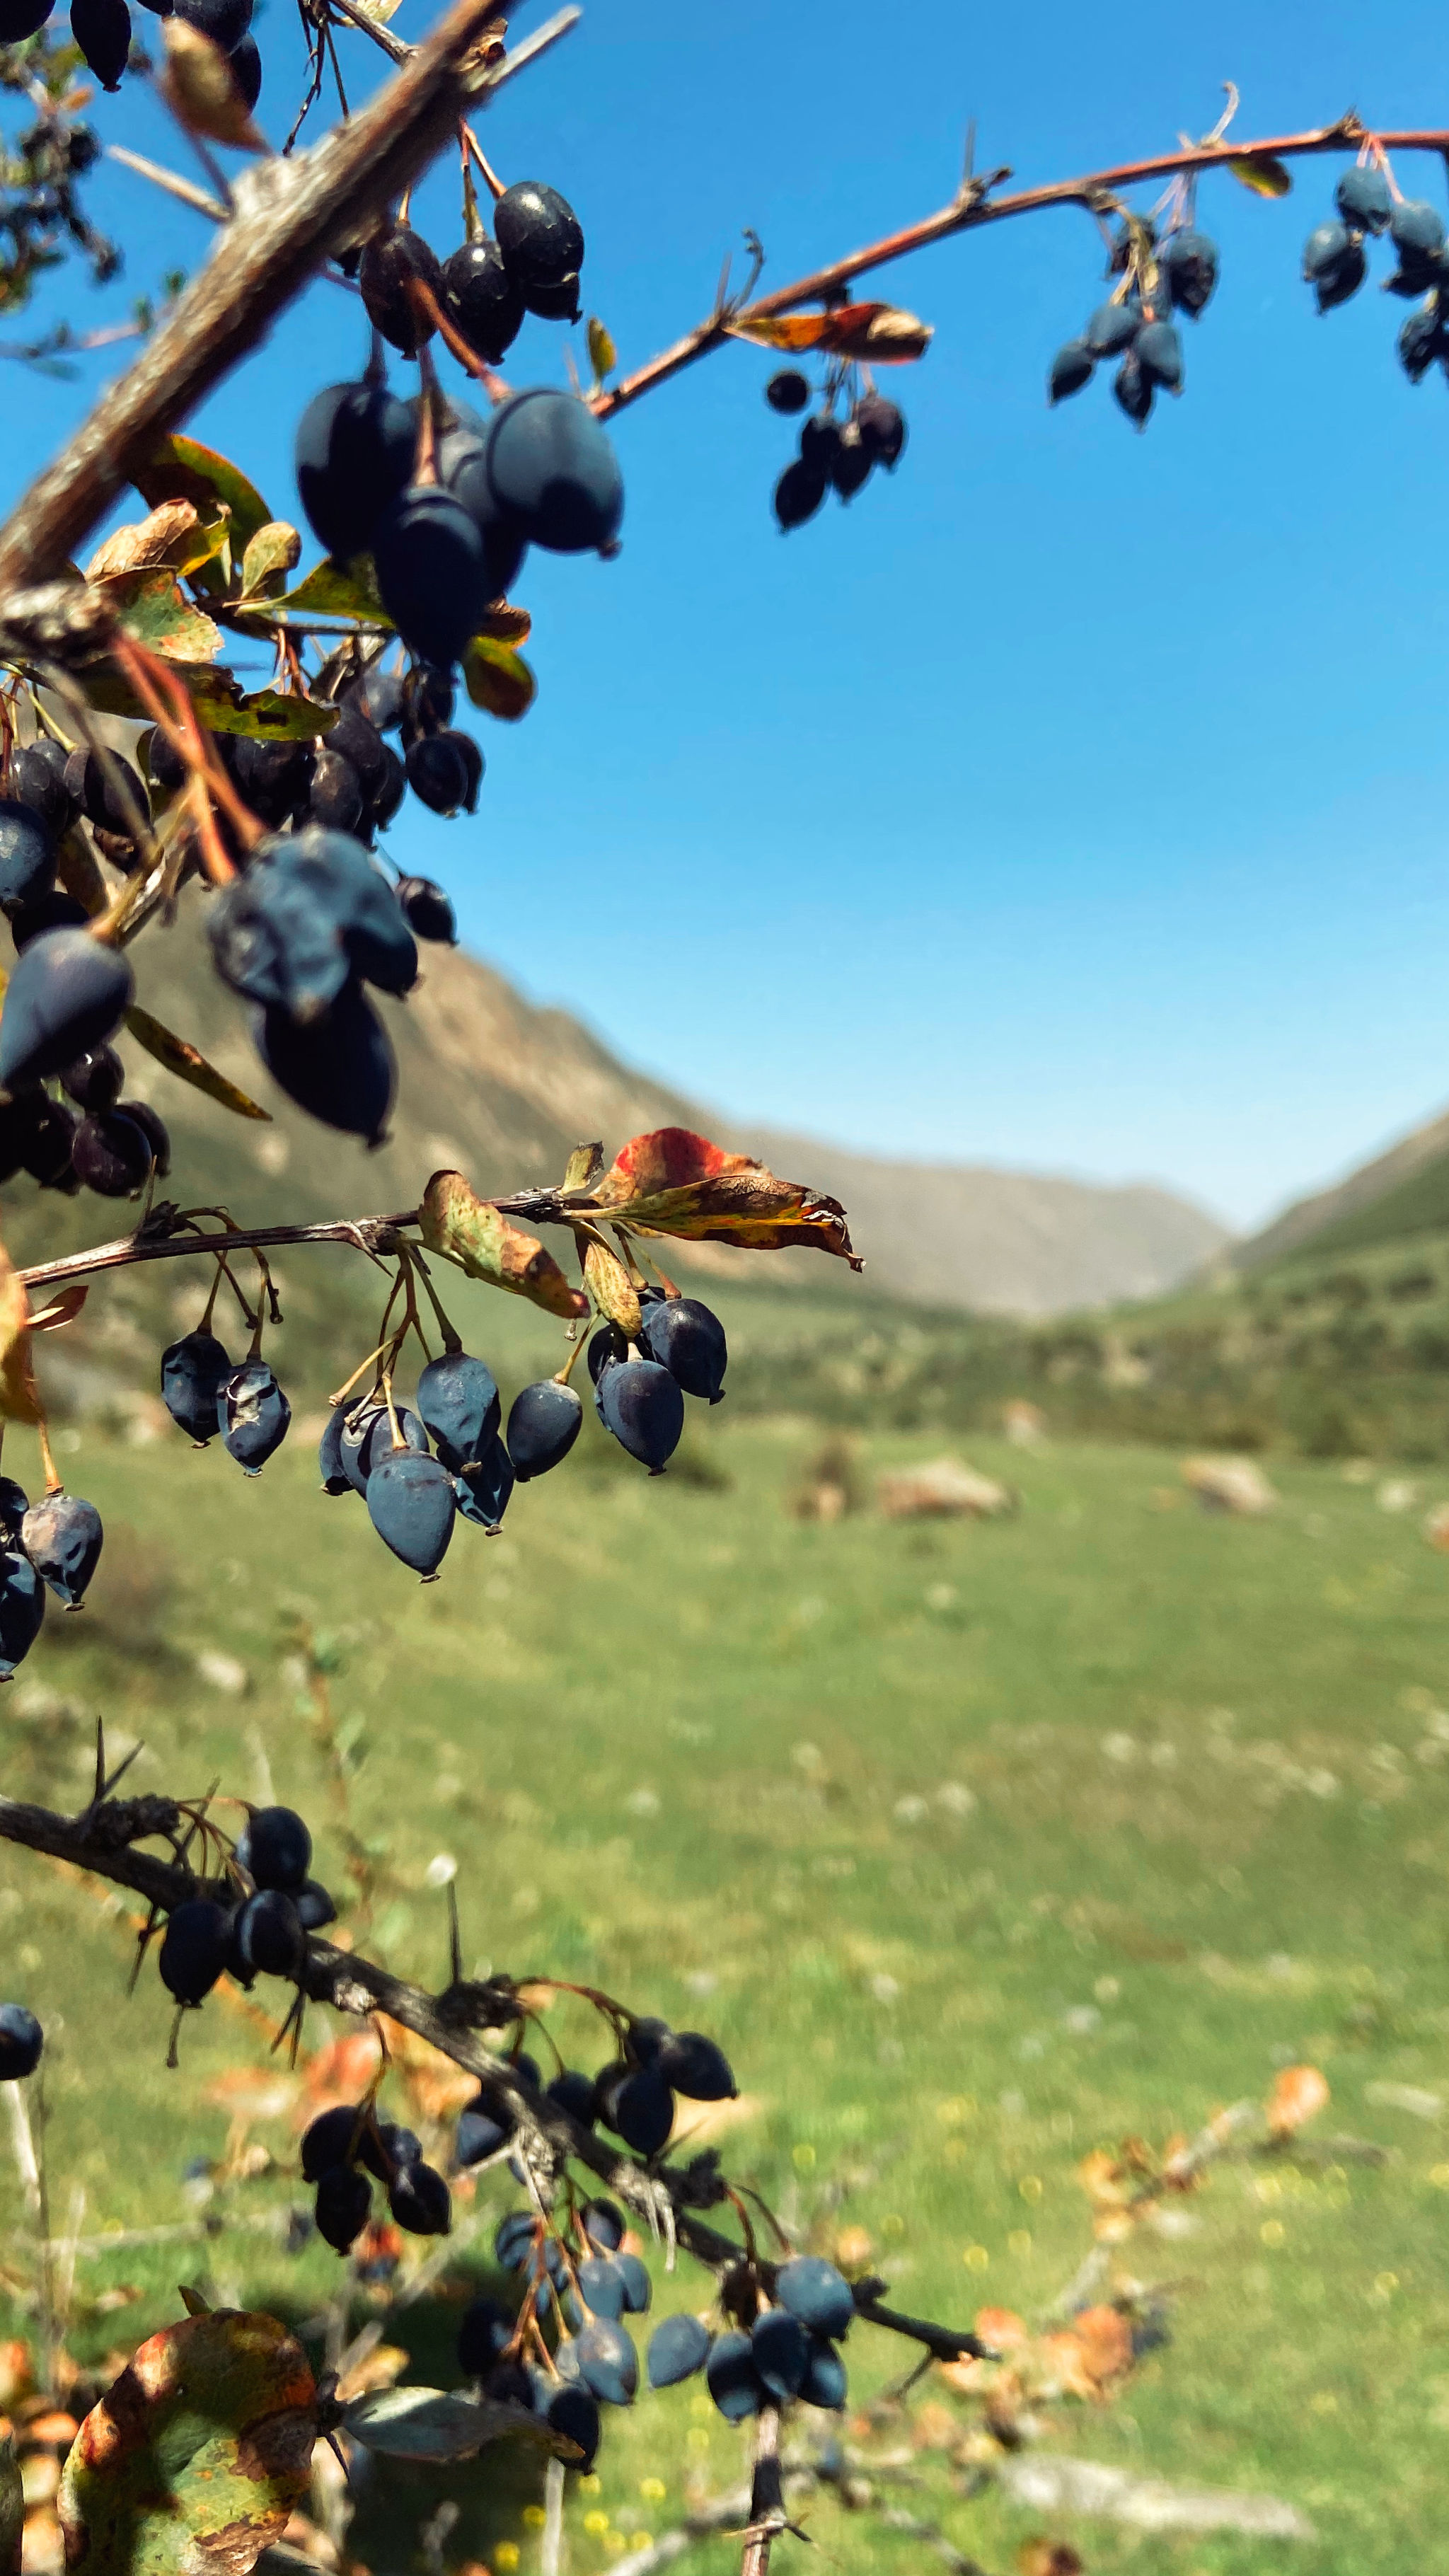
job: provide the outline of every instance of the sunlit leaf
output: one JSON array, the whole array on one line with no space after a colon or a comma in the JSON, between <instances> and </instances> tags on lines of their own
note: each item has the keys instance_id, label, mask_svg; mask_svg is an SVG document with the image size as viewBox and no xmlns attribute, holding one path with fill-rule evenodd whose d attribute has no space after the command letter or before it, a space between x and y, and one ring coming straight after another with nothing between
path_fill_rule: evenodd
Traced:
<instances>
[{"instance_id":1,"label":"sunlit leaf","mask_svg":"<svg viewBox=\"0 0 1449 2576\"><path fill-rule=\"evenodd\" d=\"M139 570L164 567L180 578L217 555L229 537L230 515L224 508L204 522L193 501L175 500L162 503L141 522L118 528L99 548L86 569L86 579L92 583Z\"/></svg>"},{"instance_id":2,"label":"sunlit leaf","mask_svg":"<svg viewBox=\"0 0 1449 2576\"><path fill-rule=\"evenodd\" d=\"M268 606L276 611L301 610L312 616L347 618L390 629L391 623L381 605L370 558L362 555L345 567L326 557L311 569L296 590L284 593Z\"/></svg>"},{"instance_id":3,"label":"sunlit leaf","mask_svg":"<svg viewBox=\"0 0 1449 2576\"><path fill-rule=\"evenodd\" d=\"M161 31L167 58L160 85L165 101L187 133L237 149L265 152L270 148L251 116L226 53L216 43L178 15L164 18Z\"/></svg>"},{"instance_id":4,"label":"sunlit leaf","mask_svg":"<svg viewBox=\"0 0 1449 2576\"><path fill-rule=\"evenodd\" d=\"M571 1287L557 1263L536 1238L521 1231L475 1194L463 1174L442 1170L431 1177L420 1212L424 1247L457 1260L468 1275L524 1297L554 1314L571 1320L588 1314L588 1299Z\"/></svg>"},{"instance_id":5,"label":"sunlit leaf","mask_svg":"<svg viewBox=\"0 0 1449 2576\"><path fill-rule=\"evenodd\" d=\"M468 695L474 705L503 721L517 721L526 713L537 693L537 681L530 667L513 647L481 633L470 642L463 660L463 673Z\"/></svg>"},{"instance_id":6,"label":"sunlit leaf","mask_svg":"<svg viewBox=\"0 0 1449 2576\"><path fill-rule=\"evenodd\" d=\"M218 500L230 509L233 546L243 550L254 534L273 517L269 507L240 469L222 454L194 440L178 435L161 440L131 478L149 506L171 499L191 499L205 519L213 518Z\"/></svg>"},{"instance_id":7,"label":"sunlit leaf","mask_svg":"<svg viewBox=\"0 0 1449 2576\"><path fill-rule=\"evenodd\" d=\"M194 664L209 662L222 650L223 637L215 623L186 599L168 569L123 573L106 582L106 593L114 602L125 630L154 652L169 660Z\"/></svg>"},{"instance_id":8,"label":"sunlit leaf","mask_svg":"<svg viewBox=\"0 0 1449 2576\"><path fill-rule=\"evenodd\" d=\"M478 628L478 636L517 647L528 641L532 626L531 614L527 610L502 600L485 612Z\"/></svg>"},{"instance_id":9,"label":"sunlit leaf","mask_svg":"<svg viewBox=\"0 0 1449 2576\"><path fill-rule=\"evenodd\" d=\"M854 1270L864 1266L853 1250L841 1204L804 1186L779 1179L757 1160L727 1152L692 1131L668 1127L630 1140L584 1205L641 1231L697 1240L717 1240L766 1250L809 1245L846 1259Z\"/></svg>"},{"instance_id":10,"label":"sunlit leaf","mask_svg":"<svg viewBox=\"0 0 1449 2576\"><path fill-rule=\"evenodd\" d=\"M642 1325L639 1299L620 1257L601 1239L581 1230L582 1259L585 1285L598 1311L617 1327L629 1341L637 1340Z\"/></svg>"},{"instance_id":11,"label":"sunlit leaf","mask_svg":"<svg viewBox=\"0 0 1449 2576\"><path fill-rule=\"evenodd\" d=\"M268 688L245 696L204 719L214 731L274 740L314 739L330 730L339 719L340 709L326 703Z\"/></svg>"},{"instance_id":12,"label":"sunlit leaf","mask_svg":"<svg viewBox=\"0 0 1449 2576\"><path fill-rule=\"evenodd\" d=\"M602 383L617 366L617 350L611 335L600 319L590 316L587 325L587 338L589 357L596 382Z\"/></svg>"},{"instance_id":13,"label":"sunlit leaf","mask_svg":"<svg viewBox=\"0 0 1449 2576\"><path fill-rule=\"evenodd\" d=\"M134 1005L125 1013L126 1025L131 1034L165 1068L192 1087L241 1117L270 1122L271 1114L215 1069L192 1043L177 1036L145 1010Z\"/></svg>"},{"instance_id":14,"label":"sunlit leaf","mask_svg":"<svg viewBox=\"0 0 1449 2576\"><path fill-rule=\"evenodd\" d=\"M75 1319L83 1309L89 1292L89 1284L81 1282L72 1284L58 1291L46 1305L30 1314L29 1331L36 1333L60 1329Z\"/></svg>"},{"instance_id":15,"label":"sunlit leaf","mask_svg":"<svg viewBox=\"0 0 1449 2576\"><path fill-rule=\"evenodd\" d=\"M58 2502L70 2576L245 2576L306 2495L317 2428L314 2378L301 2346L282 2324L266 2315L222 2309L189 2317L148 2339L82 2424L66 2462Z\"/></svg>"},{"instance_id":16,"label":"sunlit leaf","mask_svg":"<svg viewBox=\"0 0 1449 2576\"><path fill-rule=\"evenodd\" d=\"M902 363L923 357L934 334L934 328L908 312L881 302L845 304L822 313L744 318L728 327L732 336L780 351L796 353L819 351L858 363Z\"/></svg>"},{"instance_id":17,"label":"sunlit leaf","mask_svg":"<svg viewBox=\"0 0 1449 2576\"><path fill-rule=\"evenodd\" d=\"M378 2390L359 2397L344 2409L341 2430L368 2450L393 2457L438 2463L470 2457L486 2444L512 2434L570 2456L578 2456L575 2445L565 2443L526 2408L513 2404L478 2400L429 2388L407 2386Z\"/></svg>"},{"instance_id":18,"label":"sunlit leaf","mask_svg":"<svg viewBox=\"0 0 1449 2576\"><path fill-rule=\"evenodd\" d=\"M1226 164L1227 169L1243 186L1259 196L1270 199L1283 197L1290 192L1292 185L1291 173L1283 163L1271 155L1231 158Z\"/></svg>"},{"instance_id":19,"label":"sunlit leaf","mask_svg":"<svg viewBox=\"0 0 1449 2576\"><path fill-rule=\"evenodd\" d=\"M578 1144L569 1156L562 1184L564 1191L585 1189L602 1169L604 1159L602 1143L597 1142Z\"/></svg>"},{"instance_id":20,"label":"sunlit leaf","mask_svg":"<svg viewBox=\"0 0 1449 2576\"><path fill-rule=\"evenodd\" d=\"M296 528L284 521L270 521L255 533L245 548L241 571L243 595L248 598L259 595L267 583L294 570L300 558L301 538Z\"/></svg>"}]
</instances>

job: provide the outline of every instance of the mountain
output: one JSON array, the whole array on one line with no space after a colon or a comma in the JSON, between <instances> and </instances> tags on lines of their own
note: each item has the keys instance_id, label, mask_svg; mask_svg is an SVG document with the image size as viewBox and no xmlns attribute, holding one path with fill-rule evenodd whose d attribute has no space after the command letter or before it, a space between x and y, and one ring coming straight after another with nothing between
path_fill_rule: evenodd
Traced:
<instances>
[{"instance_id":1,"label":"mountain","mask_svg":"<svg viewBox=\"0 0 1449 2576\"><path fill-rule=\"evenodd\" d=\"M1383 1154L1362 1165L1333 1187L1294 1203L1256 1235L1236 1245L1228 1256L1230 1267L1239 1272L1261 1271L1303 1250L1322 1255L1359 1250L1408 1236L1449 1229L1449 1112L1410 1132Z\"/></svg>"},{"instance_id":2,"label":"mountain","mask_svg":"<svg viewBox=\"0 0 1449 2576\"><path fill-rule=\"evenodd\" d=\"M562 1010L532 1006L494 969L461 951L424 950L424 986L408 1005L382 1003L399 1059L398 1104L388 1142L372 1154L298 1114L267 1079L251 1045L242 1008L213 976L201 936L202 901L190 892L171 931L152 934L137 947L138 1000L274 1113L274 1125L243 1122L175 1081L130 1041L125 1047L133 1089L156 1103L174 1131L177 1185L189 1200L222 1199L240 1224L408 1209L435 1167L459 1167L488 1194L558 1179L575 1142L598 1137L611 1155L630 1134L669 1123L693 1127L843 1201L874 1292L934 1306L1036 1315L1163 1290L1200 1266L1228 1241L1222 1228L1197 1208L1153 1186L1104 1187L977 1168L897 1164L785 1134L743 1128L620 1063L586 1027ZM703 1245L677 1254L680 1270L841 1294L852 1286L844 1267L812 1253L742 1255ZM29 1257L42 1232L52 1241L62 1212L53 1199L22 1211L18 1238ZM86 1195L64 1210L77 1244L106 1232L102 1204Z\"/></svg>"}]
</instances>

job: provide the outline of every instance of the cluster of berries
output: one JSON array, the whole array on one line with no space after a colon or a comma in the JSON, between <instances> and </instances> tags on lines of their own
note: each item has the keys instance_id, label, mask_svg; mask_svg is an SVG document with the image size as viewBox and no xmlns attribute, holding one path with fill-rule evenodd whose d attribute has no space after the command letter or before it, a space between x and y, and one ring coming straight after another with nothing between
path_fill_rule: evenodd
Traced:
<instances>
[{"instance_id":1,"label":"cluster of berries","mask_svg":"<svg viewBox=\"0 0 1449 2576\"><path fill-rule=\"evenodd\" d=\"M1179 224L1144 242L1140 228L1123 229L1115 241L1109 273L1120 278L1110 298L1093 312L1080 335L1064 344L1053 361L1047 382L1051 406L1083 390L1101 361L1116 358L1120 361L1113 383L1113 395L1124 414L1139 430L1146 426L1158 389L1180 395L1185 380L1182 341L1172 316L1179 310L1198 320L1214 292L1218 274L1217 246L1192 224Z\"/></svg>"},{"instance_id":2,"label":"cluster of berries","mask_svg":"<svg viewBox=\"0 0 1449 2576\"><path fill-rule=\"evenodd\" d=\"M46 1589L50 1590L68 1611L79 1608L98 1564L103 1544L103 1525L95 1506L57 1486L32 1506L21 1486L11 1477L0 1474L0 1681L9 1680L37 1638L43 1621Z\"/></svg>"},{"instance_id":3,"label":"cluster of berries","mask_svg":"<svg viewBox=\"0 0 1449 2576\"><path fill-rule=\"evenodd\" d=\"M535 2059L519 2051L512 2061L528 2080L584 2128L603 2127L640 2155L653 2158L669 2141L676 2118L676 2098L707 2102L734 2098L737 2089L730 2065L717 2044L699 2032L676 2033L658 2017L635 2017L628 2025L622 2052L595 2075L564 2067L545 2087ZM514 2118L496 2086L485 2084L460 2116L454 2156L459 2168L471 2168L502 2152L514 2135Z\"/></svg>"},{"instance_id":4,"label":"cluster of berries","mask_svg":"<svg viewBox=\"0 0 1449 2576\"><path fill-rule=\"evenodd\" d=\"M637 1345L631 1345L618 1324L606 1323L591 1338L587 1358L599 1420L624 1449L655 1474L662 1473L679 1443L684 1427L684 1393L711 1404L721 1402L728 1351L723 1325L702 1301L647 1288L640 1291L641 1327Z\"/></svg>"},{"instance_id":5,"label":"cluster of berries","mask_svg":"<svg viewBox=\"0 0 1449 2576\"><path fill-rule=\"evenodd\" d=\"M390 392L380 371L316 394L298 424L295 458L299 494L310 526L335 561L346 564L370 555L382 608L407 645L425 663L450 671L515 580L531 542L553 552L613 551L623 513L623 483L611 443L584 400L545 386L512 394L485 420L467 405L436 393L407 402Z\"/></svg>"},{"instance_id":6,"label":"cluster of berries","mask_svg":"<svg viewBox=\"0 0 1449 2576\"><path fill-rule=\"evenodd\" d=\"M741 2266L728 2282L732 2326L713 2332L700 2317L682 2313L663 2322L652 2337L648 2357L649 2378L654 2388L677 2384L703 2368L709 2393L726 2420L739 2423L766 2407L797 2399L818 2409L839 2410L847 2395L847 2373L838 2348L856 2312L850 2284L834 2265L821 2257L797 2257L778 2267Z\"/></svg>"},{"instance_id":7,"label":"cluster of berries","mask_svg":"<svg viewBox=\"0 0 1449 2576\"><path fill-rule=\"evenodd\" d=\"M1396 193L1385 163L1375 158L1358 163L1341 175L1334 190L1337 219L1316 227L1305 244L1302 275L1313 288L1320 315L1354 296L1368 275L1366 240L1387 234L1397 254L1397 269L1384 281L1386 290L1417 304L1400 329L1397 345L1400 362L1412 383L1420 382L1437 360L1449 375L1449 258L1444 220L1429 201L1406 199Z\"/></svg>"},{"instance_id":8,"label":"cluster of berries","mask_svg":"<svg viewBox=\"0 0 1449 2576\"><path fill-rule=\"evenodd\" d=\"M227 1904L206 1896L186 1899L170 1911L160 1946L159 1975L179 2007L199 2008L224 1973L249 1990L259 1973L299 1982L305 1972L308 1935L336 1919L336 1908L327 1889L309 1878L313 1842L303 1818L287 1806L254 1808L230 1858L235 1900Z\"/></svg>"},{"instance_id":9,"label":"cluster of berries","mask_svg":"<svg viewBox=\"0 0 1449 2576\"><path fill-rule=\"evenodd\" d=\"M798 457L783 473L774 489L773 506L780 529L786 533L814 517L832 487L842 501L849 501L864 485L876 465L893 470L905 445L906 425L898 406L872 389L855 396L842 420L835 417L835 393L831 390L824 409L814 413L801 426ZM766 385L766 400L773 411L788 417L807 410L812 390L804 373L789 367L776 372Z\"/></svg>"},{"instance_id":10,"label":"cluster of berries","mask_svg":"<svg viewBox=\"0 0 1449 2576\"><path fill-rule=\"evenodd\" d=\"M373 2179L384 2185L392 2218L401 2229L422 2236L449 2234L451 2225L451 2197L446 2179L425 2160L417 2134L397 2122L379 2121L371 2099L358 2104L334 2107L314 2119L301 2142L301 2168L304 2179L315 2187L314 2218L318 2234L339 2254L347 2254L371 2219Z\"/></svg>"},{"instance_id":11,"label":"cluster of berries","mask_svg":"<svg viewBox=\"0 0 1449 2576\"><path fill-rule=\"evenodd\" d=\"M248 111L257 106L262 80L261 56L250 32L254 0L142 0L157 16L174 16L210 39L228 57L234 82ZM130 57L133 22L127 0L69 0L70 33L86 64L106 91L117 91ZM0 0L0 44L17 44L37 34L52 16L56 0Z\"/></svg>"},{"instance_id":12,"label":"cluster of berries","mask_svg":"<svg viewBox=\"0 0 1449 2576\"><path fill-rule=\"evenodd\" d=\"M443 262L409 224L396 223L374 237L361 253L357 278L370 320L385 339L407 356L415 356L437 328L426 308L408 290L420 282L478 359L496 367L514 342L527 312L548 320L576 322L585 237L574 210L558 191L537 181L523 181L501 191L494 202L494 235L489 235L469 203L469 238Z\"/></svg>"}]
</instances>

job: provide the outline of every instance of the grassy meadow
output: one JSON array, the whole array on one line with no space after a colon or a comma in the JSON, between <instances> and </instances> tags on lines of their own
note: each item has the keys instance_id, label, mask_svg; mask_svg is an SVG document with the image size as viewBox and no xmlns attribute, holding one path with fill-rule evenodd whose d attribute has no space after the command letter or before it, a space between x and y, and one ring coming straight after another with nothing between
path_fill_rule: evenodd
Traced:
<instances>
[{"instance_id":1,"label":"grassy meadow","mask_svg":"<svg viewBox=\"0 0 1449 2576\"><path fill-rule=\"evenodd\" d=\"M787 1508L820 1426L781 1415L730 1422L730 1406L692 1428L687 1472L650 1483L589 1438L558 1475L517 1495L500 1539L460 1526L440 1584L422 1589L381 1550L358 1503L318 1495L312 1450L295 1436L255 1483L213 1450L72 1428L62 1466L105 1515L108 1548L85 1614L56 1618L0 1707L6 1789L64 1806L87 1794L95 1712L118 1744L141 1739L135 1787L282 1796L314 1820L321 1874L340 1887L347 1832L372 1880L361 1938L399 1972L443 1982L447 1918L428 1865L455 1857L466 1963L590 1982L723 2040L746 2097L721 2141L728 2167L819 2244L861 2230L899 2305L965 2323L983 2303L1041 2316L1092 2244L1080 2159L1134 2134L1156 2145L1309 2059L1334 2094L1309 2135L1376 2142L1388 2155L1222 2164L1161 2235L1143 2228L1118 2255L1121 2273L1167 2286L1171 2333L1109 2405L1057 2409L1043 2447L1182 2482L1276 2493L1312 2518L1316 2541L1146 2532L969 2495L932 2449L902 2499L997 2576L1038 2533L1073 2543L1090 2571L1368 2576L1435 2564L1449 2423L1449 1715L1449 1592L1420 1513L1449 1490L1430 1470L1411 1499L1331 1463L1270 1463L1280 1506L1261 1523L1206 1516L1180 1490L1177 1454L1145 1447L952 1445L1021 1489L1020 1515L996 1524L801 1522ZM186 2023L178 2074L164 2068L170 2012L151 1963L129 2003L126 1909L36 1857L0 1847L1 1985L47 2021L47 2157L53 2215L99 2233L186 2218L188 2165L223 2154L237 2071L269 2065L263 2017L221 1997ZM334 2258L228 2222L207 2243L82 2257L73 2349L90 2361L176 2313L179 2278L315 2324L338 2277ZM568 2503L570 2576L590 2576L739 2473L740 2444L693 2385L610 2418L596 2484ZM533 2463L461 2473L449 2561L535 2569ZM379 2576L410 2566L438 2480L385 2470L353 2542ZM916 2569L922 2545L822 2501L812 2527L830 2568ZM274 2162L212 2206L236 2218L301 2201L281 2097L252 2130ZM447 2288L397 2319L416 2378L447 2378L456 2304ZM908 2349L859 2327L849 2345L854 2402L901 2373ZM940 1436L874 1433L859 1443L859 1476L939 1451ZM16 2182L1 2182L11 2301L26 2277L22 2208ZM548 2016L566 2055L606 2055L572 2002ZM656 2270L657 2308L698 2303L702 2276ZM327 1754L298 1641L326 1666ZM721 2539L683 2563L723 2572L738 2546ZM518 2197L497 2173L478 2194L490 2214ZM484 2269L485 2234L458 2255L458 2282Z\"/></svg>"}]
</instances>

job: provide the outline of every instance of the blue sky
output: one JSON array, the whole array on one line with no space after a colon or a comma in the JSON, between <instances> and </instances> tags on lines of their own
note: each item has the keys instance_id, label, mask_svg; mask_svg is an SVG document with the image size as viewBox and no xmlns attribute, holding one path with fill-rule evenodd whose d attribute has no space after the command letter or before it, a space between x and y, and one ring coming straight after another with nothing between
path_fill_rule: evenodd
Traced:
<instances>
[{"instance_id":1,"label":"blue sky","mask_svg":"<svg viewBox=\"0 0 1449 2576\"><path fill-rule=\"evenodd\" d=\"M1171 1182L1243 1224L1429 1113L1449 1094L1444 1031L1449 386L1408 387L1393 353L1405 307L1377 290L1321 321L1297 275L1303 235L1329 211L1334 163L1303 161L1287 201L1264 205L1220 175L1202 185L1198 218L1222 246L1221 287L1187 344L1187 392L1135 436L1100 382L1049 414L1044 369L1101 295L1097 231L1080 209L1039 214L885 271L884 290L937 325L929 357L892 379L911 424L902 466L785 541L768 510L791 432L764 407L765 355L730 349L625 414L615 431L629 491L623 553L613 565L532 557L517 590L534 614L539 704L520 728L487 727L488 776L476 821L438 822L410 807L393 855L448 882L468 940L536 996L582 1012L621 1052L733 1115L885 1152ZM973 113L982 165L1011 162L1021 183L1111 164L1209 127L1234 77L1244 137L1325 124L1350 104L1378 126L1449 125L1441 23L1421 4L1288 0L1159 14L1141 45L1076 6L972 13L925 0L902 22L856 0L680 11L655 0L588 0L583 25L491 111L485 145L505 176L548 178L574 200L588 235L584 295L633 365L708 308L723 251L755 225L775 284L948 198ZM313 389L361 365L356 304L319 285L196 421L291 512L290 427ZM128 288L203 254L206 226L114 170L95 204L129 242ZM79 386L9 374L4 477L16 489L71 424L107 361L91 359ZM290 8L273 0L258 18L269 129L284 132L300 57ZM181 161L148 99L133 84L99 109L105 132ZM532 321L508 362L511 382L562 381L564 333ZM461 232L452 168L419 193L414 217L443 254ZM1445 198L1442 164L1418 155L1400 169L1406 193ZM75 277L62 298L73 320L98 319L104 301ZM364 86L373 57L357 38L344 57ZM420 0L402 0L401 33L426 23Z\"/></svg>"}]
</instances>

